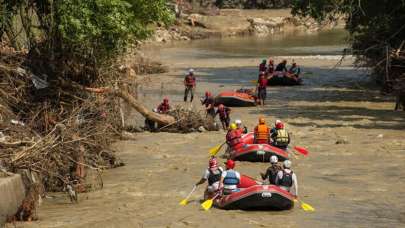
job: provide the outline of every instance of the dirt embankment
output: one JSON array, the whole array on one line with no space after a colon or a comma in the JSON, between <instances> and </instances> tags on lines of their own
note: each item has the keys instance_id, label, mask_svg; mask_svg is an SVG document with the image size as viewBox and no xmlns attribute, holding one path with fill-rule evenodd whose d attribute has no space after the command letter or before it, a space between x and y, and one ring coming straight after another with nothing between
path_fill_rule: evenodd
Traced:
<instances>
[{"instance_id":1,"label":"dirt embankment","mask_svg":"<svg viewBox=\"0 0 405 228\"><path fill-rule=\"evenodd\" d=\"M251 10L229 9L218 10L218 15L205 15L196 13L188 14L184 14L176 21L175 25L168 28L164 27L157 27L156 32L147 42L165 42L183 40L189 40L219 37L242 36L248 35L261 36L267 36L287 31L302 30L300 31L315 32L324 29L329 29L333 27L343 27L343 22L332 24L325 24L321 25L310 19L302 19L291 16L290 9L268 10Z\"/></svg>"}]
</instances>

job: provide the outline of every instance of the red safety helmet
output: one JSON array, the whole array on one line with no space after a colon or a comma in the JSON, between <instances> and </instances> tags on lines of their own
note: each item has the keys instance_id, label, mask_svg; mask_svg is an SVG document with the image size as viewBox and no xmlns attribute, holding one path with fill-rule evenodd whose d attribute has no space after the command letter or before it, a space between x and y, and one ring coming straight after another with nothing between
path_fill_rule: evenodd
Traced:
<instances>
[{"instance_id":1,"label":"red safety helmet","mask_svg":"<svg viewBox=\"0 0 405 228\"><path fill-rule=\"evenodd\" d=\"M212 171L213 170L217 169L218 165L218 162L216 158L214 157L212 157L209 161L209 167Z\"/></svg>"},{"instance_id":2,"label":"red safety helmet","mask_svg":"<svg viewBox=\"0 0 405 228\"><path fill-rule=\"evenodd\" d=\"M277 129L283 129L284 128L284 124L280 121L281 122L277 122L275 126Z\"/></svg>"},{"instance_id":3,"label":"red safety helmet","mask_svg":"<svg viewBox=\"0 0 405 228\"><path fill-rule=\"evenodd\" d=\"M227 160L225 164L226 164L226 168L229 169L233 169L235 166L235 161L231 160Z\"/></svg>"}]
</instances>

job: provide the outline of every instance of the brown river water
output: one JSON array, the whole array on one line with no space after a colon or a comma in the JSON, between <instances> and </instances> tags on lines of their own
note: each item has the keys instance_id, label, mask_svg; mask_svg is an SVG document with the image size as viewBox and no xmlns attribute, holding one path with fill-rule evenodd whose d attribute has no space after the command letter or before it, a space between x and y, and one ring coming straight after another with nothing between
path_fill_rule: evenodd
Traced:
<instances>
[{"instance_id":1,"label":"brown river water","mask_svg":"<svg viewBox=\"0 0 405 228\"><path fill-rule=\"evenodd\" d=\"M278 36L272 39L256 38L237 38L221 40L208 40L157 47L144 48L146 55L170 65L170 72L165 74L145 76L145 84L140 89L140 98L151 108L167 95L173 104L182 105L182 81L185 69L191 67L196 70L198 78L197 94L201 97L206 89L215 93L224 90L253 86L249 81L256 78L258 62L265 56L273 55L277 62L285 57L290 61L294 58L302 67L305 85L297 87L272 87L268 89L269 98L265 107L232 108L232 118L240 118L252 130L259 116L265 116L268 122L272 123L277 119L285 120L288 130L293 133L292 144L306 147L311 152L308 157L299 156L292 159L293 169L298 177L300 198L315 208L316 212L305 212L298 205L290 211L226 211L214 208L207 212L201 210L199 204L205 187L200 187L191 198L190 205L179 207L179 201L184 198L201 176L208 163L208 149L224 141L225 131L185 134L157 133L136 133L136 140L117 142L114 147L127 166L103 172L104 188L100 191L79 195L80 204L72 205L64 193L51 194L52 198L45 199L38 212L40 220L32 223L18 223L16 227L405 227L405 126L405 112L393 112L393 98L382 96L369 80L366 71L352 67L353 58L349 57L336 67L339 52L344 46L344 35L340 30L328 33L317 35L303 35L298 37ZM238 162L236 169L243 173L258 178L268 165L260 163ZM143 123L138 115L132 114L130 120L136 123ZM192 108L201 109L197 98Z\"/></svg>"}]
</instances>

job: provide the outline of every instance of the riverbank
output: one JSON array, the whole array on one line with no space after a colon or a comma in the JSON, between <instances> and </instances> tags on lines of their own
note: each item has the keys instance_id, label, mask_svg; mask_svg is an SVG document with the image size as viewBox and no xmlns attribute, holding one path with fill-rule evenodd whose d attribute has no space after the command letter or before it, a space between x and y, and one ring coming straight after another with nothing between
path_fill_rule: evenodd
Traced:
<instances>
[{"instance_id":1,"label":"riverbank","mask_svg":"<svg viewBox=\"0 0 405 228\"><path fill-rule=\"evenodd\" d=\"M342 20L335 24L327 24L321 25L310 19L300 19L291 15L290 9L258 10L222 9L218 15L212 15L192 14L184 15L176 21L175 25L168 27L157 27L156 32L147 42L151 42L164 43L173 41L205 39L210 38L220 38L238 36L267 36L281 33L289 31L304 31L308 33L312 33L322 30L334 28L343 28L344 24Z\"/></svg>"},{"instance_id":2,"label":"riverbank","mask_svg":"<svg viewBox=\"0 0 405 228\"><path fill-rule=\"evenodd\" d=\"M199 188L188 206L182 208L178 203L198 180L207 164L209 148L223 141L226 132L212 132L185 134L155 133L135 133L136 140L118 142L114 146L121 158L126 162L126 166L106 171L103 175L104 188L96 192L79 195L80 204L75 205L70 203L66 195L61 193L50 194L38 211L39 221L31 223L18 223L17 227L192 227L205 226L220 227L225 223L231 227L300 227L304 226L323 227L399 227L405 225L405 202L402 198L405 185L400 181L405 172L401 167L405 154L404 129L404 113L392 111L393 99L380 96L378 91L364 89L371 87L366 72L353 68L353 58L346 59L341 65L334 68L338 59L324 59L320 55L298 59L304 73L305 85L297 87L269 87L269 101L265 107L233 108L232 118L240 118L251 130L261 115L271 124L276 118L285 121L289 131L293 133L293 144L307 147L310 151L309 157L293 159L293 168L299 178L301 199L315 207L316 213L306 213L298 207L290 211L267 212L225 211L213 208L209 213L200 210L199 201L202 197L203 187ZM182 82L184 71L191 66L196 69L198 79L197 96L202 96L205 90L216 92L252 86L249 81L257 77L257 57L242 56L201 48L177 47L168 48L152 48L144 51L146 57L152 57L170 67L169 73L142 76L142 80L148 81L148 85L140 89L139 98L151 109L165 96L169 97L172 105L184 105L182 98L183 89ZM238 162L237 169L243 173L258 178L268 165ZM200 110L199 102L196 98L193 107ZM283 58L275 56L275 62Z\"/></svg>"}]
</instances>

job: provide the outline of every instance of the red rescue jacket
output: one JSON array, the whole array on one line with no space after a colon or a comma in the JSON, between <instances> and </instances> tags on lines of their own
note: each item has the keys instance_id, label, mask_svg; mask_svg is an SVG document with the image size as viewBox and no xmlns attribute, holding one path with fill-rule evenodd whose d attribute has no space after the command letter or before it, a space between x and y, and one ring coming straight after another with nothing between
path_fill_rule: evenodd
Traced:
<instances>
[{"instance_id":1,"label":"red rescue jacket","mask_svg":"<svg viewBox=\"0 0 405 228\"><path fill-rule=\"evenodd\" d=\"M226 139L228 144L231 148L235 148L239 146L243 145L243 142L241 138L242 135L240 131L236 129L237 130L232 130L228 131L227 136L226 134Z\"/></svg>"},{"instance_id":2,"label":"red rescue jacket","mask_svg":"<svg viewBox=\"0 0 405 228\"><path fill-rule=\"evenodd\" d=\"M186 76L184 80L185 85L189 87L195 87L196 83L196 79L195 79L194 75L190 75L190 74Z\"/></svg>"}]
</instances>

